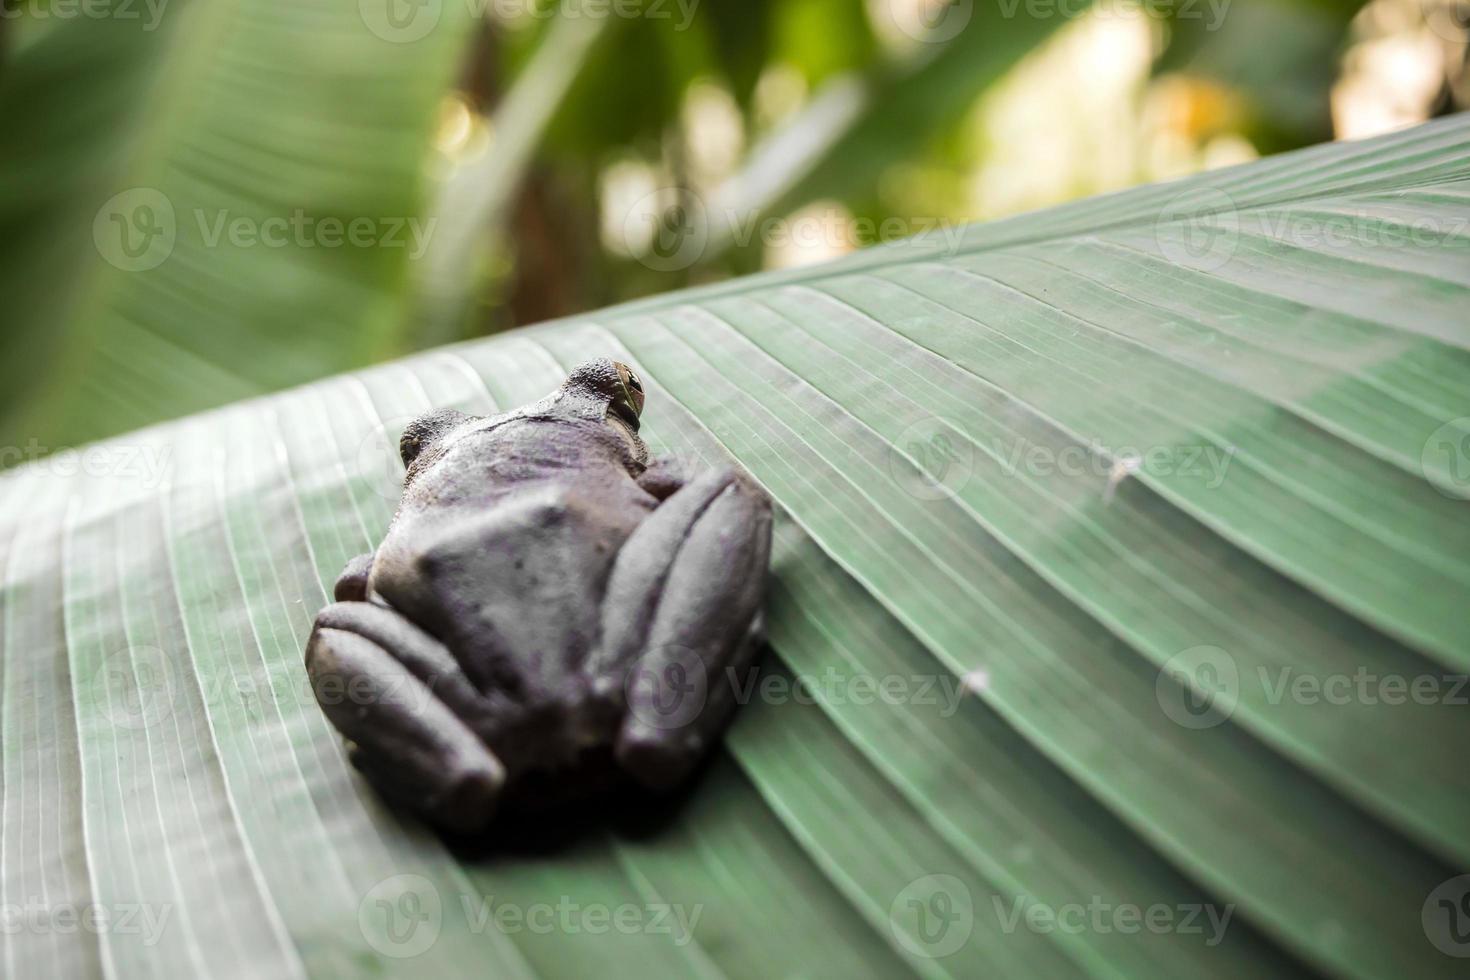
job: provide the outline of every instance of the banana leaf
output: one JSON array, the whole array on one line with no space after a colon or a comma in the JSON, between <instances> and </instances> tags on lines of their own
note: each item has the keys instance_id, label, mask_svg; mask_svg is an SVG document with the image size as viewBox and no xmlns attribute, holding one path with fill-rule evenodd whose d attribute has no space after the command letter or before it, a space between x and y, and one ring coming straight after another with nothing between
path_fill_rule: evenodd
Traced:
<instances>
[{"instance_id":1,"label":"banana leaf","mask_svg":"<svg viewBox=\"0 0 1470 980\"><path fill-rule=\"evenodd\" d=\"M1462 976L1468 938L1470 657L1470 119L1457 117L1371 141L1323 147L856 254L834 264L720 284L426 353L48 457L0 476L0 887L6 976L1091 976ZM643 817L594 820L554 846L534 847L511 829L477 845L442 839L381 801L354 773L304 680L301 646L340 566L374 544L390 519L401 469L392 450L407 419L438 405L487 414L529 401L594 354L627 360L647 379L646 434L654 449L708 464L734 459L778 502L768 658L718 755L686 794Z\"/></svg>"}]
</instances>

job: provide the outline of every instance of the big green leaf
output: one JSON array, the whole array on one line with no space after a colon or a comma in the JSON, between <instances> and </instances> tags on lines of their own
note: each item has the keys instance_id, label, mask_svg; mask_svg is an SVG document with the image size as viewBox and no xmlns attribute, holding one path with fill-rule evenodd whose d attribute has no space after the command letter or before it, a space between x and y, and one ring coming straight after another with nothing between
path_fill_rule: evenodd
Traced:
<instances>
[{"instance_id":1,"label":"big green leaf","mask_svg":"<svg viewBox=\"0 0 1470 980\"><path fill-rule=\"evenodd\" d=\"M476 342L173 423L31 465L0 480L3 626L3 902L41 925L6 932L6 976L794 975L1055 976L1461 975L1470 811L1465 673L1470 667L1470 261L1470 120L1457 118L1374 141L1335 145L966 230L957 248L937 240L873 249L834 265L719 285ZM432 405L491 412L543 394L579 360L602 353L633 362L649 379L648 436L658 450L741 463L779 501L770 662L720 755L681 808L637 830L595 825L563 846L531 851L507 831L485 849L453 849L383 803L353 775L304 682L300 647L339 567L376 540L392 513L395 430ZM64 932L55 910L96 905L110 927Z\"/></svg>"}]
</instances>

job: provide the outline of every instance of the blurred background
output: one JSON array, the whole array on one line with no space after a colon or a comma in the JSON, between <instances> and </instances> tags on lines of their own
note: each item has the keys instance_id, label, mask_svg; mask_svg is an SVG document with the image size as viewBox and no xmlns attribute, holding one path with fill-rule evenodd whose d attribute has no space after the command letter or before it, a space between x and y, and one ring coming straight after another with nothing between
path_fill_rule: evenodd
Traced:
<instances>
[{"instance_id":1,"label":"blurred background","mask_svg":"<svg viewBox=\"0 0 1470 980\"><path fill-rule=\"evenodd\" d=\"M504 236L478 267L474 314L418 340L434 343L590 309L654 292L761 270L814 263L883 240L935 232L942 225L986 220L1144 182L1156 181L1332 139L1371 136L1455 110L1467 101L1465 45L1454 4L1429 0L1184 0L1088 3L1078 0L909 0L686 0L686 5L645 3L643 15L579 27L528 14L486 20L457 89L445 98L434 142L436 179L446 182L446 212L476 208L474 187L505 140L515 140L517 84L532 86L548 115L503 216Z\"/></svg>"},{"instance_id":2,"label":"blurred background","mask_svg":"<svg viewBox=\"0 0 1470 980\"><path fill-rule=\"evenodd\" d=\"M0 384L0 444L28 447L0 461L7 466L67 445L393 356L681 287L824 261L852 250L1330 140L1371 136L1457 110L1469 100L1464 0L608 0L75 0L0 0L0 285L6 297Z\"/></svg>"}]
</instances>

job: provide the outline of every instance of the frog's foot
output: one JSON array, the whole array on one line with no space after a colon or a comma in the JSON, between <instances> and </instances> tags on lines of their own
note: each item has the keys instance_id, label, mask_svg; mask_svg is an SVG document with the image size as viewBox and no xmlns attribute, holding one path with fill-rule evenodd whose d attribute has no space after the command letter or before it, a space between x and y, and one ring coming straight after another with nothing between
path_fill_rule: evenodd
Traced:
<instances>
[{"instance_id":1,"label":"frog's foot","mask_svg":"<svg viewBox=\"0 0 1470 980\"><path fill-rule=\"evenodd\" d=\"M622 685L628 710L616 738L615 755L620 765L643 785L658 789L673 787L687 776L728 721L736 702L729 672L739 673L755 657L763 639L762 601L770 551L772 508L764 492L726 469L698 477L667 498L622 545L606 593L600 648L588 667L604 695Z\"/></svg>"},{"instance_id":2,"label":"frog's foot","mask_svg":"<svg viewBox=\"0 0 1470 980\"><path fill-rule=\"evenodd\" d=\"M485 705L448 651L437 641L389 609L361 602L330 605L319 614L306 650L306 663L313 690L326 716L354 745L351 760L383 794L421 812L429 821L461 834L483 830L492 818L506 777L504 766L466 721L485 711Z\"/></svg>"},{"instance_id":3,"label":"frog's foot","mask_svg":"<svg viewBox=\"0 0 1470 980\"><path fill-rule=\"evenodd\" d=\"M334 585L334 598L340 602L361 602L367 600L368 582L375 556L370 553L355 557L347 563Z\"/></svg>"}]
</instances>

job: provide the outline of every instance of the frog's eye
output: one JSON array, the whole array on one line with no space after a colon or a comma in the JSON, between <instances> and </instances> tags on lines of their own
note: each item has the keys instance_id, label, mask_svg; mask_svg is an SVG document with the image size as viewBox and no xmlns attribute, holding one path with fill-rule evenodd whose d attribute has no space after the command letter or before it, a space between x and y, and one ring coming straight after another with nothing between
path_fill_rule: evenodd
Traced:
<instances>
[{"instance_id":1,"label":"frog's eye","mask_svg":"<svg viewBox=\"0 0 1470 980\"><path fill-rule=\"evenodd\" d=\"M638 419L643 409L645 401L644 389L638 376L624 364L615 363L621 384L621 389L614 401L613 407L636 429Z\"/></svg>"}]
</instances>

